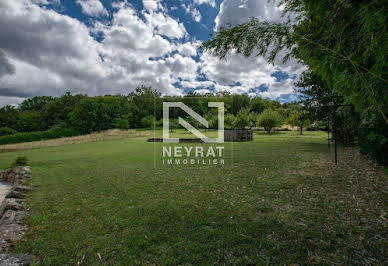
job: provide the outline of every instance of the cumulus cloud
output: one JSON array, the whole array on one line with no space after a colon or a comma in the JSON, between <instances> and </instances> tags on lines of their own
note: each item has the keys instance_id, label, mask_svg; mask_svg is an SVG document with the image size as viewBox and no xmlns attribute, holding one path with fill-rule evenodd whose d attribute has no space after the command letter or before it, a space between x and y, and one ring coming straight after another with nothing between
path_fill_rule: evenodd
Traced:
<instances>
[{"instance_id":1,"label":"cumulus cloud","mask_svg":"<svg viewBox=\"0 0 388 266\"><path fill-rule=\"evenodd\" d=\"M181 6L184 10L185 10L186 14L191 15L192 19L197 22L200 22L202 18L202 16L200 12L197 8L195 8L193 4L186 4L182 3Z\"/></svg>"},{"instance_id":2,"label":"cumulus cloud","mask_svg":"<svg viewBox=\"0 0 388 266\"><path fill-rule=\"evenodd\" d=\"M11 105L16 106L21 103L25 100L25 98L13 97L0 96L0 107L8 105Z\"/></svg>"},{"instance_id":3,"label":"cumulus cloud","mask_svg":"<svg viewBox=\"0 0 388 266\"><path fill-rule=\"evenodd\" d=\"M282 7L278 7L277 1L259 0L224 0L221 4L219 14L215 20L216 23L215 28L217 31L221 27L225 27L229 25L229 24L234 25L243 23L248 21L251 17L255 17L267 21L274 21L279 22L283 20L282 15Z\"/></svg>"},{"instance_id":4,"label":"cumulus cloud","mask_svg":"<svg viewBox=\"0 0 388 266\"><path fill-rule=\"evenodd\" d=\"M288 78L278 81L271 75L277 71L282 71L288 73L289 77L296 77L306 68L292 58L284 65L281 60L286 51L282 51L279 56L275 61L275 65L270 64L262 57L256 57L252 56L247 58L233 53L228 56L227 60L221 61L205 53L201 57L203 67L202 71L209 80L216 81L215 89L231 91L237 93L246 93L250 95L259 95L269 98L275 98L292 93L293 89L293 78ZM219 30L222 27L232 26L246 22L252 17L258 18L264 21L280 22L285 20L282 16L282 8L276 1L260 0L224 0L221 4L219 13L215 20L215 30ZM261 85L268 89L265 91L257 89Z\"/></svg>"},{"instance_id":5,"label":"cumulus cloud","mask_svg":"<svg viewBox=\"0 0 388 266\"><path fill-rule=\"evenodd\" d=\"M198 5L205 4L207 4L213 7L215 7L215 0L194 0L193 2Z\"/></svg>"},{"instance_id":6,"label":"cumulus cloud","mask_svg":"<svg viewBox=\"0 0 388 266\"><path fill-rule=\"evenodd\" d=\"M58 86L63 86L69 88L84 85L85 80L92 80L105 75L104 69L101 65L101 59L99 55L100 44L91 39L88 28L77 20L40 7L25 0L19 1L0 1L0 24L4 26L0 27L0 47L7 56L8 60L15 68L15 74L2 77L0 84L0 94L6 87L8 93L15 95L22 95L57 94L52 91Z\"/></svg>"},{"instance_id":7,"label":"cumulus cloud","mask_svg":"<svg viewBox=\"0 0 388 266\"><path fill-rule=\"evenodd\" d=\"M73 18L39 6L28 0L19 1L0 1L0 38L1 62L0 95L5 97L29 97L37 95L51 95L56 96L68 91L76 93L86 93L90 95L123 93L127 93L135 87L142 84L152 86L165 94L181 94L181 91L172 85L183 77L192 79L197 67L196 62L185 55L192 54L187 46L184 50L186 54L178 55L171 54L178 47L160 35L166 33L173 39L180 36L186 32L182 25L169 17L162 18L155 14L148 20L142 21L130 5L117 6L117 10L113 15L112 21L108 24L97 23L93 29L87 28L84 24ZM153 19L173 24L178 30L165 32L163 27L157 29ZM101 34L104 38L99 43L91 35L91 31ZM157 61L152 58L162 58Z\"/></svg>"},{"instance_id":8,"label":"cumulus cloud","mask_svg":"<svg viewBox=\"0 0 388 266\"><path fill-rule=\"evenodd\" d=\"M7 58L4 53L0 49L0 78L3 76L7 75L14 74L15 70L15 67L11 64L9 62Z\"/></svg>"},{"instance_id":9,"label":"cumulus cloud","mask_svg":"<svg viewBox=\"0 0 388 266\"><path fill-rule=\"evenodd\" d=\"M143 5L146 10L150 11L154 11L158 10L163 9L163 7L160 1L161 0L143 0Z\"/></svg>"},{"instance_id":10,"label":"cumulus cloud","mask_svg":"<svg viewBox=\"0 0 388 266\"><path fill-rule=\"evenodd\" d=\"M152 12L148 13L144 13L144 15L148 24L159 34L164 35L171 39L184 37L187 33L183 23L179 23L174 19L164 13L160 12Z\"/></svg>"},{"instance_id":11,"label":"cumulus cloud","mask_svg":"<svg viewBox=\"0 0 388 266\"><path fill-rule=\"evenodd\" d=\"M247 94L251 96L258 95L267 98L275 99L283 95L291 94L293 91L294 76L300 73L301 67L295 67L287 66L283 68L275 65L270 64L262 57L251 57L247 58L237 54L231 54L227 56L226 60L220 60L207 53L202 54L200 60L201 64L200 74L204 75L208 81L211 81L216 92L223 91L228 91L232 93ZM286 70L288 70L289 77L278 81L273 74L279 71ZM259 89L260 85L268 89L265 91ZM205 85L212 86L211 84L207 84ZM190 87L187 83L186 87Z\"/></svg>"},{"instance_id":12,"label":"cumulus cloud","mask_svg":"<svg viewBox=\"0 0 388 266\"><path fill-rule=\"evenodd\" d=\"M81 4L82 11L86 14L90 16L98 17L99 16L107 16L108 14L108 12L103 5L99 0L77 0L77 2L80 6Z\"/></svg>"},{"instance_id":13,"label":"cumulus cloud","mask_svg":"<svg viewBox=\"0 0 388 266\"><path fill-rule=\"evenodd\" d=\"M172 76L178 79L194 80L196 77L196 72L198 67L198 63L191 58L189 57L183 57L183 56L179 54L175 54L173 57L169 57L165 60L161 60L165 66L167 66L171 72Z\"/></svg>"},{"instance_id":14,"label":"cumulus cloud","mask_svg":"<svg viewBox=\"0 0 388 266\"><path fill-rule=\"evenodd\" d=\"M197 46L199 45L198 42L193 42L195 43L189 42L185 42L187 43L180 44L177 49L180 54L187 56L196 56L197 54Z\"/></svg>"},{"instance_id":15,"label":"cumulus cloud","mask_svg":"<svg viewBox=\"0 0 388 266\"><path fill-rule=\"evenodd\" d=\"M192 11L192 15L194 19L196 22L200 22L201 18L202 18L201 14L198 9L193 9Z\"/></svg>"},{"instance_id":16,"label":"cumulus cloud","mask_svg":"<svg viewBox=\"0 0 388 266\"><path fill-rule=\"evenodd\" d=\"M225 90L237 93L245 93L267 97L278 97L291 92L292 78L278 81L272 74L277 71L285 71L291 76L300 73L300 67L295 63L269 65L262 57L245 58L239 55L230 55L227 61L222 61L207 54L198 54L197 48L198 42L188 34L183 23L170 16L159 1L143 1L144 11L139 11L125 1L112 3L113 11L108 22L95 20L92 25L88 27L78 20L45 7L49 0L20 0L16 1L0 1L0 67L0 106L9 103L20 103L24 98L40 95L58 96L67 91L92 95L127 93L139 85L151 86L164 94L181 95L184 89L196 89L202 93ZM227 20L228 14L233 14L232 7L239 8L225 0L216 20L219 26ZM189 7L194 10L196 5L202 4L215 5L214 1L197 0ZM94 11L90 14L102 16L105 9L101 4L100 12ZM262 84L269 90L255 90ZM245 4L249 7L251 0L247 0ZM80 3L80 8L85 12L84 7ZM97 41L93 36L100 36ZM235 21L243 21L241 17Z\"/></svg>"},{"instance_id":17,"label":"cumulus cloud","mask_svg":"<svg viewBox=\"0 0 388 266\"><path fill-rule=\"evenodd\" d=\"M190 81L181 81L181 85L185 87L186 88L194 89L197 88L210 88L216 84L212 81L204 81L192 80Z\"/></svg>"}]
</instances>

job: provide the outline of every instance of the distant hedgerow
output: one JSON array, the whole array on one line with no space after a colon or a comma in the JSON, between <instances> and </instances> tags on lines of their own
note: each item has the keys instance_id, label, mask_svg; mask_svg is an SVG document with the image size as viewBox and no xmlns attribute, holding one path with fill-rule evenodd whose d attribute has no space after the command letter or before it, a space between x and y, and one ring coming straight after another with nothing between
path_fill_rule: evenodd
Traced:
<instances>
[{"instance_id":1,"label":"distant hedgerow","mask_svg":"<svg viewBox=\"0 0 388 266\"><path fill-rule=\"evenodd\" d=\"M56 130L38 131L34 132L18 133L14 134L0 137L0 145L18 143L27 142L38 141L42 140L59 138L64 137L68 137L75 136L79 135L79 131L69 128L65 129Z\"/></svg>"},{"instance_id":2,"label":"distant hedgerow","mask_svg":"<svg viewBox=\"0 0 388 266\"><path fill-rule=\"evenodd\" d=\"M0 136L4 136L11 135L17 133L17 131L11 128L7 127L0 127Z\"/></svg>"}]
</instances>

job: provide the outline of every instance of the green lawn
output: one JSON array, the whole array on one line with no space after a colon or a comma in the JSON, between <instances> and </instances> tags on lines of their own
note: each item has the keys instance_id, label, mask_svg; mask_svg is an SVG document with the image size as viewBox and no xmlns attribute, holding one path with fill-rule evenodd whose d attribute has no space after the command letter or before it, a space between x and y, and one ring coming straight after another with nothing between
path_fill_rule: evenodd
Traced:
<instances>
[{"instance_id":1,"label":"green lawn","mask_svg":"<svg viewBox=\"0 0 388 266\"><path fill-rule=\"evenodd\" d=\"M387 179L382 170L375 168L352 149L341 148L340 166L334 167L327 146L325 133L307 131L303 137L296 132L280 132L275 134L256 133L254 142L226 144L225 148L233 159L222 166L154 166L154 151L159 151L163 143L147 143L145 137L140 137L20 151L0 154L0 168L7 168L18 154L30 158L33 176L32 185L33 190L27 195L27 203L30 213L27 223L29 228L22 241L13 244L12 252L23 252L34 255L43 264L57 265L96 264L117 265L140 264L299 264L383 264L387 256L387 227L385 214L387 210Z\"/></svg>"}]
</instances>

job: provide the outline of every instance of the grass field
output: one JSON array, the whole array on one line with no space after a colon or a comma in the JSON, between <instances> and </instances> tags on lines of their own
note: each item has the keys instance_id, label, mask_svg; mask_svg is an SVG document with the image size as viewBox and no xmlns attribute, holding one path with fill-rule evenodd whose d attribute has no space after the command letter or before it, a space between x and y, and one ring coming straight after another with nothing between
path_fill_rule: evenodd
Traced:
<instances>
[{"instance_id":1,"label":"grass field","mask_svg":"<svg viewBox=\"0 0 388 266\"><path fill-rule=\"evenodd\" d=\"M40 263L47 265L136 264L303 264L383 264L387 262L387 177L382 170L361 157L355 148L340 148L340 166L334 167L331 155L328 151L325 134L321 132L306 132L304 136L299 136L297 132L281 132L274 134L256 133L254 142L227 144L225 149L233 150L233 163L226 162L224 166L166 167L154 167L155 151L160 149L162 143L148 143L145 136L0 153L0 168L7 168L18 154L30 158L33 175L32 190L27 196L27 203L30 213L27 223L29 228L22 241L13 244L12 252L22 252L34 255Z\"/></svg>"}]
</instances>

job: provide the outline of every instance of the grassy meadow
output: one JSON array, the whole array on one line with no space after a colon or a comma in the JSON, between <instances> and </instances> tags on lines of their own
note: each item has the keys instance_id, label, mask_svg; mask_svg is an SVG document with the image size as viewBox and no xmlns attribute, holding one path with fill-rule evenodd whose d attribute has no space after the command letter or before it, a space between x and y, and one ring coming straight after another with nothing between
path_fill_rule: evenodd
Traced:
<instances>
[{"instance_id":1,"label":"grassy meadow","mask_svg":"<svg viewBox=\"0 0 388 266\"><path fill-rule=\"evenodd\" d=\"M156 163L163 143L150 143L145 140L150 136L136 136L65 145L18 150L0 153L0 169L6 169L18 155L28 156L34 177L31 182L32 190L25 201L31 215L27 218L28 230L21 241L14 243L11 251L15 253L27 253L36 256L36 261L46 265L70 265L189 264L313 264L383 264L387 257L387 177L382 170L362 157L355 148L341 147L338 167L332 163L332 153L327 146L327 135L322 132L307 132L301 137L298 132L279 132L271 134L256 131L253 142L226 143L225 148L232 159L221 166L198 165L189 167L183 166L161 166Z\"/></svg>"}]
</instances>

